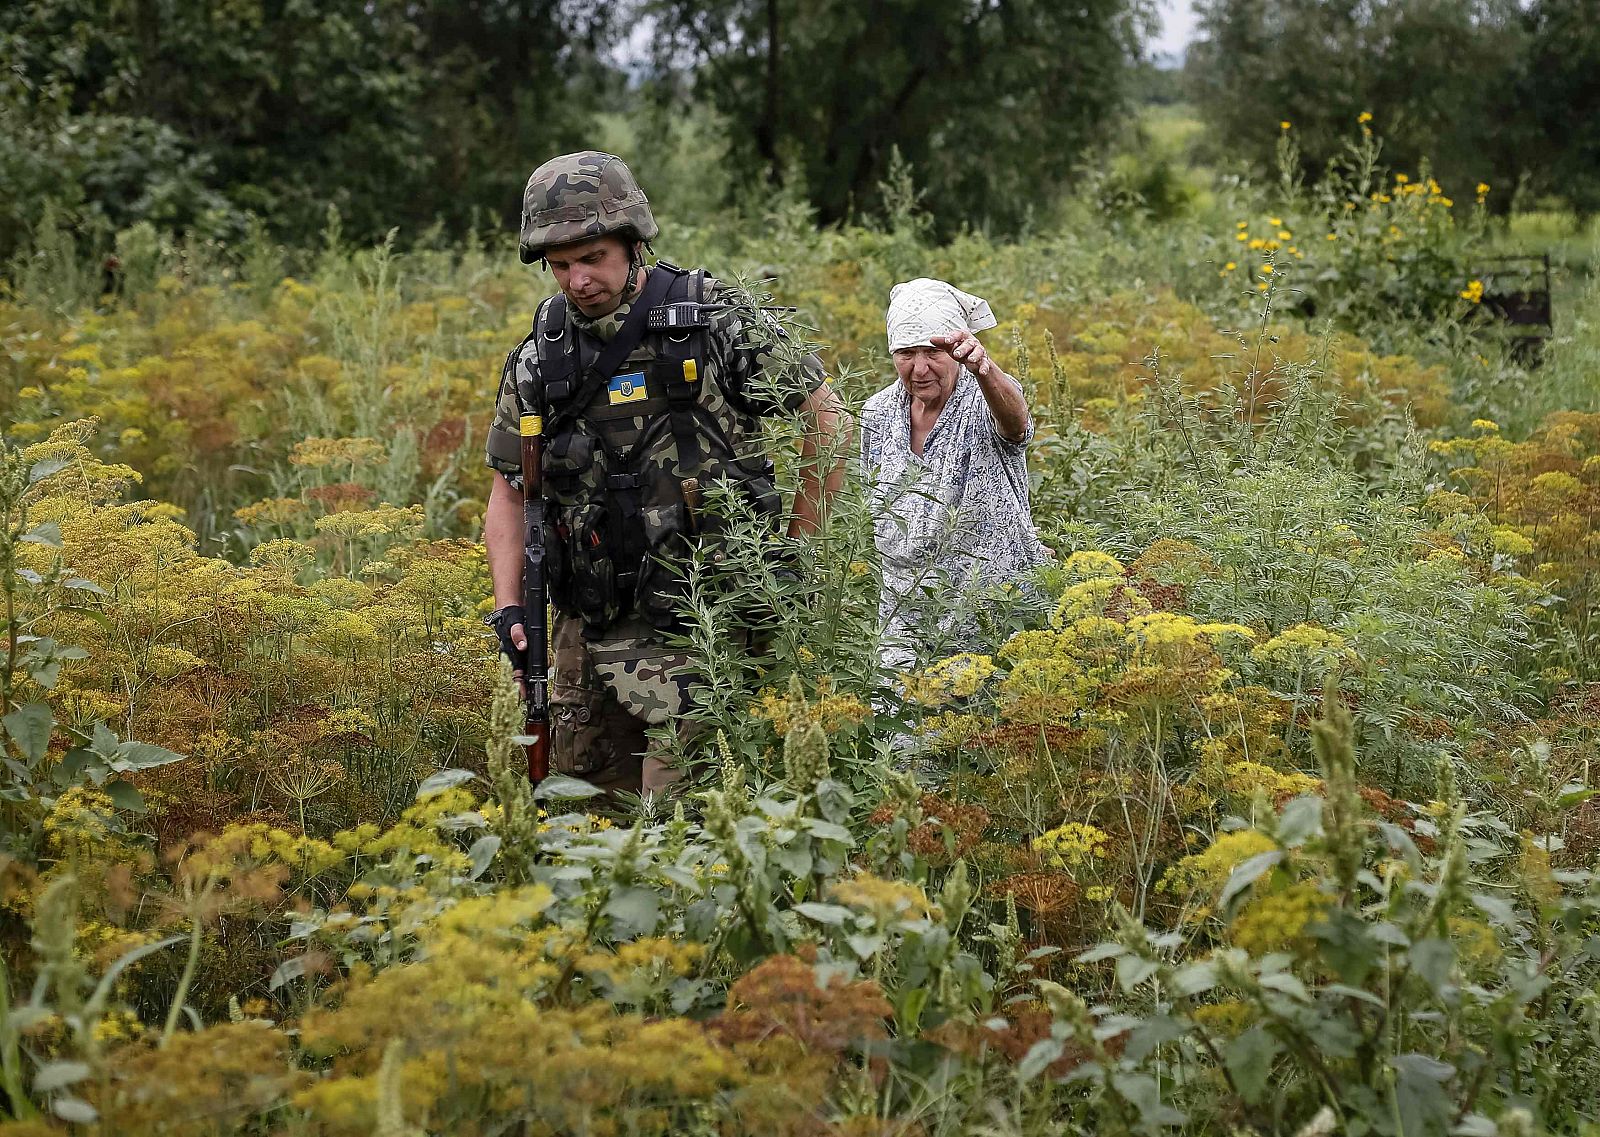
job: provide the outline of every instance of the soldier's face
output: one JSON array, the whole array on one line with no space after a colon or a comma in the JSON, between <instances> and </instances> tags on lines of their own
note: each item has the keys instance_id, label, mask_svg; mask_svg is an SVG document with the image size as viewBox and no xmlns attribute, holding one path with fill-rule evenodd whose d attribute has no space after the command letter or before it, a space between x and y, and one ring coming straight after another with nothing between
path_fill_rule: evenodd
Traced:
<instances>
[{"instance_id":1,"label":"soldier's face","mask_svg":"<svg viewBox=\"0 0 1600 1137\"><path fill-rule=\"evenodd\" d=\"M961 365L945 350L924 345L896 350L892 354L897 373L911 397L921 402L938 406L945 401L953 391Z\"/></svg>"},{"instance_id":2,"label":"soldier's face","mask_svg":"<svg viewBox=\"0 0 1600 1137\"><path fill-rule=\"evenodd\" d=\"M547 252L546 259L558 286L568 299L586 316L593 318L607 315L618 307L629 283L631 260L628 245L619 237L607 235L554 248Z\"/></svg>"}]
</instances>

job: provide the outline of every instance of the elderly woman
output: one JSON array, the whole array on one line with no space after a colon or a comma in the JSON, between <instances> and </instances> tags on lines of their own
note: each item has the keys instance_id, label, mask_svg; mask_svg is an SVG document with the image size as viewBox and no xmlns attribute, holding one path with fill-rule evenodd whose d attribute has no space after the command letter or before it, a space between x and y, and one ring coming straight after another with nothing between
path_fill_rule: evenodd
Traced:
<instances>
[{"instance_id":1,"label":"elderly woman","mask_svg":"<svg viewBox=\"0 0 1600 1137\"><path fill-rule=\"evenodd\" d=\"M987 303L942 281L923 278L894 286L886 316L888 344L899 380L868 399L860 421L863 473L874 488L875 537L884 573L879 613L884 627L882 659L886 666L902 670L978 646L978 609L1005 584L1017 582L1048 557L1031 523L1025 449L1033 428L1021 386L990 358L975 334L997 325Z\"/></svg>"}]
</instances>

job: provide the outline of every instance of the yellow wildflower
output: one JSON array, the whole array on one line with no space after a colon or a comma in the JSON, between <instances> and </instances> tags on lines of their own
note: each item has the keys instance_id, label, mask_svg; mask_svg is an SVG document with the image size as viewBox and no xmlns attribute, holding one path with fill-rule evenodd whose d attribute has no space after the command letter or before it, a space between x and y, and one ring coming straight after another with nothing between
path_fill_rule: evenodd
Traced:
<instances>
[{"instance_id":1,"label":"yellow wildflower","mask_svg":"<svg viewBox=\"0 0 1600 1137\"><path fill-rule=\"evenodd\" d=\"M1353 655L1343 636L1314 624L1304 623L1294 625L1252 649L1251 656L1259 662L1293 668L1307 667L1314 664L1325 667L1352 659Z\"/></svg>"},{"instance_id":2,"label":"yellow wildflower","mask_svg":"<svg viewBox=\"0 0 1600 1137\"><path fill-rule=\"evenodd\" d=\"M1199 890L1213 891L1220 888L1237 866L1253 857L1276 849L1277 845L1270 836L1255 829L1243 829L1219 835L1210 847L1199 853L1186 856L1169 869L1159 885L1165 891L1176 893Z\"/></svg>"},{"instance_id":3,"label":"yellow wildflower","mask_svg":"<svg viewBox=\"0 0 1600 1137\"><path fill-rule=\"evenodd\" d=\"M1084 823L1068 822L1034 838L1030 846L1046 863L1059 868L1078 868L1107 856L1110 836L1098 827Z\"/></svg>"},{"instance_id":4,"label":"yellow wildflower","mask_svg":"<svg viewBox=\"0 0 1600 1137\"><path fill-rule=\"evenodd\" d=\"M862 873L850 878L837 881L830 886L828 895L839 904L868 913L881 923L900 918L915 918L930 916L935 910L928 897L919 886L908 882L888 880L868 873Z\"/></svg>"},{"instance_id":5,"label":"yellow wildflower","mask_svg":"<svg viewBox=\"0 0 1600 1137\"><path fill-rule=\"evenodd\" d=\"M1303 881L1252 900L1233 920L1230 931L1233 944L1257 956L1284 949L1309 950L1311 945L1305 934L1306 927L1318 919L1328 906L1329 900L1313 881Z\"/></svg>"}]
</instances>

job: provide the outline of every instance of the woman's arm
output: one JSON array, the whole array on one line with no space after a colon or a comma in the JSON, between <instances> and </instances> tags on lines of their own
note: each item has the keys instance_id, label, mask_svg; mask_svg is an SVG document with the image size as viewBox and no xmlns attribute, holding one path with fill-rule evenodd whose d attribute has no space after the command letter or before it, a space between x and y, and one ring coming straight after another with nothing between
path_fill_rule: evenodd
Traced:
<instances>
[{"instance_id":1,"label":"woman's arm","mask_svg":"<svg viewBox=\"0 0 1600 1137\"><path fill-rule=\"evenodd\" d=\"M1021 385L1002 371L989 356L975 334L963 329L950 334L931 337L931 342L948 353L975 375L1000 437L1019 445L1027 436L1029 413Z\"/></svg>"}]
</instances>

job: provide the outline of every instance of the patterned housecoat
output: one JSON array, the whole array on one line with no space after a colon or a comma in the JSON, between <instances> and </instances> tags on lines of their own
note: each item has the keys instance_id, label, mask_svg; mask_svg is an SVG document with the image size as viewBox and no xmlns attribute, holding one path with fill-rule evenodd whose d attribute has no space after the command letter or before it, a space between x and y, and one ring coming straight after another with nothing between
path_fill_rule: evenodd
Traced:
<instances>
[{"instance_id":1,"label":"patterned housecoat","mask_svg":"<svg viewBox=\"0 0 1600 1137\"><path fill-rule=\"evenodd\" d=\"M882 658L886 666L904 671L961 651L978 649L979 626L973 611L985 594L1008 582L1016 583L1049 557L1031 522L1025 452L1034 427L1030 417L1023 443L1013 443L1000 436L976 378L964 368L919 457L910 447L910 394L899 380L868 399L860 419L862 472L872 486L876 543L884 573L879 612L884 631Z\"/></svg>"}]
</instances>

